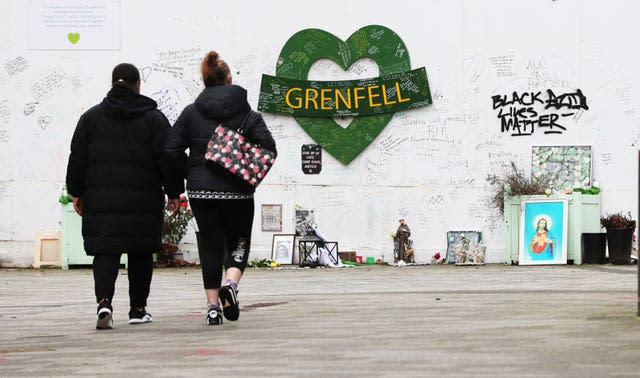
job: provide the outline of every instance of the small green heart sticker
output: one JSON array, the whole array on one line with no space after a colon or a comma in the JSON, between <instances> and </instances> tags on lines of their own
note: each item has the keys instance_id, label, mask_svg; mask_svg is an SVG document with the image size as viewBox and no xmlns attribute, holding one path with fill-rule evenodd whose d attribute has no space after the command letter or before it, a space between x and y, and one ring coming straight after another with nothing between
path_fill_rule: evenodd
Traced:
<instances>
[{"instance_id":1,"label":"small green heart sticker","mask_svg":"<svg viewBox=\"0 0 640 378\"><path fill-rule=\"evenodd\" d=\"M395 32L388 28L378 25L370 25L357 30L344 42L328 32L318 29L306 29L296 33L288 40L282 49L276 66L276 77L306 80L311 66L317 60L327 58L334 61L346 71L358 59L368 58L376 62L381 76L409 71L411 67L408 51L404 43ZM298 124L319 144L336 159L347 165L375 139L391 119L394 113L383 113L385 114L355 117L347 128L343 128L331 118L321 117L294 117Z\"/></svg>"},{"instance_id":2,"label":"small green heart sticker","mask_svg":"<svg viewBox=\"0 0 640 378\"><path fill-rule=\"evenodd\" d=\"M76 32L70 32L72 33L68 33L67 38L69 41L70 42L75 45L80 39L80 34Z\"/></svg>"}]
</instances>

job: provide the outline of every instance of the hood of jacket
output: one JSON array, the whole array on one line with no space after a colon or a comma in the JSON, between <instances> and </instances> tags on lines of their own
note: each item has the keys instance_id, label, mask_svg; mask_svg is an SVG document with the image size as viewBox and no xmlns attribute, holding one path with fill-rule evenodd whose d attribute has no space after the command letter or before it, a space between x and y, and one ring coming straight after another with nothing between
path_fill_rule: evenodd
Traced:
<instances>
[{"instance_id":1,"label":"hood of jacket","mask_svg":"<svg viewBox=\"0 0 640 378\"><path fill-rule=\"evenodd\" d=\"M216 120L225 120L237 115L246 113L251 109L247 99L247 91L242 87L235 85L219 85L206 87L196 99L194 104L199 113L208 118Z\"/></svg>"},{"instance_id":2,"label":"hood of jacket","mask_svg":"<svg viewBox=\"0 0 640 378\"><path fill-rule=\"evenodd\" d=\"M116 86L111 89L103 100L101 104L107 113L113 117L119 119L130 119L157 108L157 104L152 98L137 94L133 91L125 87Z\"/></svg>"}]
</instances>

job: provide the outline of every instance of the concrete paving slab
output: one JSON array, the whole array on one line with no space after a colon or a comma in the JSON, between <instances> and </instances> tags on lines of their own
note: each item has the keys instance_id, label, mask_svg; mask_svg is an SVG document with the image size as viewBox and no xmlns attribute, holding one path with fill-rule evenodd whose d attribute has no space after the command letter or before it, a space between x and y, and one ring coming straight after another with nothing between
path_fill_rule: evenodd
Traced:
<instances>
[{"instance_id":1,"label":"concrete paving slab","mask_svg":"<svg viewBox=\"0 0 640 378\"><path fill-rule=\"evenodd\" d=\"M0 377L58 377L125 376L182 377L216 376L235 377L353 377L640 377L640 320L636 317L637 285L637 266L507 266L503 265L447 266L377 266L337 269L248 269L240 286L241 316L237 322L226 322L221 326L204 325L205 304L199 268L156 269L148 309L155 317L151 324L128 325L127 272L121 271L114 300L115 330L96 331L92 273L88 269L56 270L0 270Z\"/></svg>"}]
</instances>

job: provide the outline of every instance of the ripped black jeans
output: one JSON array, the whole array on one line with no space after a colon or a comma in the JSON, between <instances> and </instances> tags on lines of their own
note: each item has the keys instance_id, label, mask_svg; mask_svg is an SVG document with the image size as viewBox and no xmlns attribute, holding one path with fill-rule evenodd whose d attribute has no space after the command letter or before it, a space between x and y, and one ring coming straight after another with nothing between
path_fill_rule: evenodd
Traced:
<instances>
[{"instance_id":1,"label":"ripped black jeans","mask_svg":"<svg viewBox=\"0 0 640 378\"><path fill-rule=\"evenodd\" d=\"M204 289L216 289L220 288L224 268L236 267L243 272L247 265L250 249L252 225L254 216L254 199L199 199L193 198L190 202L198 227L198 249L204 284Z\"/></svg>"}]
</instances>

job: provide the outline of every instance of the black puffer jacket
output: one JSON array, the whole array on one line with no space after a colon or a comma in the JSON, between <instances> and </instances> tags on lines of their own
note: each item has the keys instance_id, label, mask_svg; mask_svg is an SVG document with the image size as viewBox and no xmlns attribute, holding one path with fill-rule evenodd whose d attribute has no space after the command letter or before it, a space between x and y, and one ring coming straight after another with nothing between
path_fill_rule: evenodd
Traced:
<instances>
[{"instance_id":1,"label":"black puffer jacket","mask_svg":"<svg viewBox=\"0 0 640 378\"><path fill-rule=\"evenodd\" d=\"M113 87L101 103L95 106L81 116L73 136L66 177L67 189L72 196L83 198L82 232L86 252L90 255L126 253L131 254L151 254L160 250L163 219L164 191L172 198L178 198L184 187L184 182L179 174L171 170L164 152L164 143L171 124L157 108L156 102L123 87Z\"/></svg>"},{"instance_id":2,"label":"black puffer jacket","mask_svg":"<svg viewBox=\"0 0 640 378\"><path fill-rule=\"evenodd\" d=\"M253 193L256 189L230 173L220 170L213 170L204 166L204 156L208 142L215 128L220 124L233 129L239 128L251 109L247 101L247 91L241 87L236 85L207 86L197 98L194 103L187 106L182 112L170 132L166 148L176 167L183 167L185 177L187 177L187 189L194 191L200 190L239 193ZM276 144L261 115L257 112L255 117L251 116L243 127L243 133L246 138L276 153ZM188 147L189 151L188 159L185 152Z\"/></svg>"}]
</instances>

